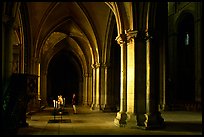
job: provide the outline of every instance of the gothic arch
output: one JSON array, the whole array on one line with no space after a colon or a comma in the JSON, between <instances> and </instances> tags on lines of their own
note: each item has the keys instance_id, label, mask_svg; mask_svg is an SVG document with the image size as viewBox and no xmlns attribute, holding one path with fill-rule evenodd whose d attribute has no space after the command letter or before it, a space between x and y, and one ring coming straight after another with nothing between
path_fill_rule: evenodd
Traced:
<instances>
[{"instance_id":1,"label":"gothic arch","mask_svg":"<svg viewBox=\"0 0 204 137\"><path fill-rule=\"evenodd\" d=\"M44 75L44 81L42 77L41 84L44 85L41 89L41 92L45 92L47 87L46 86L46 81L48 80L45 80L46 78L48 68L50 60L52 59L54 55L58 53L60 51L64 49L68 49L66 50L73 52L75 56L79 59L81 67L82 67L82 77L86 74L91 74L91 71L90 66L86 58L86 56L82 50L80 46L73 38L67 37L66 38L57 43L54 47L48 50L47 53L49 53L42 56L40 61L42 64L42 75ZM85 87L80 87L82 94ZM46 93L40 94L44 95L44 100L46 97Z\"/></svg>"}]
</instances>

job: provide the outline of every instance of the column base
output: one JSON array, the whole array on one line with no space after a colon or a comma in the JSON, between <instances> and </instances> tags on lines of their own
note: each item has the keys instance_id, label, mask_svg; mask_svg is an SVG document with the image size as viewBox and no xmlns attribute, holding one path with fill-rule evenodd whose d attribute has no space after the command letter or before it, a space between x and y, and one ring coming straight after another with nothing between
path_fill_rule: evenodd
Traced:
<instances>
[{"instance_id":1,"label":"column base","mask_svg":"<svg viewBox=\"0 0 204 137\"><path fill-rule=\"evenodd\" d=\"M127 114L124 112L118 112L116 118L114 120L114 124L119 127L125 127L127 123L126 121L127 119Z\"/></svg>"},{"instance_id":2,"label":"column base","mask_svg":"<svg viewBox=\"0 0 204 137\"><path fill-rule=\"evenodd\" d=\"M89 104L88 103L87 101L86 101L85 101L82 103L84 106Z\"/></svg>"},{"instance_id":3,"label":"column base","mask_svg":"<svg viewBox=\"0 0 204 137\"><path fill-rule=\"evenodd\" d=\"M126 126L130 128L137 128L137 119L135 114L133 113L131 113L127 112L127 121L126 119L127 125Z\"/></svg>"},{"instance_id":4,"label":"column base","mask_svg":"<svg viewBox=\"0 0 204 137\"><path fill-rule=\"evenodd\" d=\"M100 111L101 109L100 105L98 104L92 104L90 108L90 110L91 110L94 111L92 110Z\"/></svg>"},{"instance_id":5,"label":"column base","mask_svg":"<svg viewBox=\"0 0 204 137\"><path fill-rule=\"evenodd\" d=\"M164 127L164 120L161 115L160 112L156 112L158 113L148 114L149 113L144 114L146 119L144 123L145 127L145 129L160 129Z\"/></svg>"}]
</instances>

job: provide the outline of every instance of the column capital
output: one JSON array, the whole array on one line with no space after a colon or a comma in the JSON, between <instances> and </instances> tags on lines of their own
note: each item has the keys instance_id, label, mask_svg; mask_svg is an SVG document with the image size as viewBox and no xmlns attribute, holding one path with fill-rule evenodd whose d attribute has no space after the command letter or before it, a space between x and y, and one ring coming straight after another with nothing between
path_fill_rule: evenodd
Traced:
<instances>
[{"instance_id":1,"label":"column capital","mask_svg":"<svg viewBox=\"0 0 204 137\"><path fill-rule=\"evenodd\" d=\"M138 31L138 33L136 39L144 41L146 41L153 38L152 35L151 36L149 31Z\"/></svg>"},{"instance_id":2,"label":"column capital","mask_svg":"<svg viewBox=\"0 0 204 137\"><path fill-rule=\"evenodd\" d=\"M119 34L121 35L117 36L115 40L117 41L119 45L123 44L127 42L127 38L126 34Z\"/></svg>"},{"instance_id":3,"label":"column capital","mask_svg":"<svg viewBox=\"0 0 204 137\"><path fill-rule=\"evenodd\" d=\"M120 35L115 38L117 39L115 39L118 43L119 44L129 43L133 38L137 37L138 30L137 32L137 30L133 30L127 29L129 30L125 30L125 34L120 34Z\"/></svg>"},{"instance_id":4,"label":"column capital","mask_svg":"<svg viewBox=\"0 0 204 137\"><path fill-rule=\"evenodd\" d=\"M85 72L84 77L90 77L91 76L90 73L86 73Z\"/></svg>"},{"instance_id":5,"label":"column capital","mask_svg":"<svg viewBox=\"0 0 204 137\"><path fill-rule=\"evenodd\" d=\"M102 66L100 67L105 68L107 68L111 65L107 63L104 63L100 65Z\"/></svg>"},{"instance_id":6,"label":"column capital","mask_svg":"<svg viewBox=\"0 0 204 137\"><path fill-rule=\"evenodd\" d=\"M96 63L91 65L92 69L96 69L100 67L101 66L100 63Z\"/></svg>"},{"instance_id":7,"label":"column capital","mask_svg":"<svg viewBox=\"0 0 204 137\"><path fill-rule=\"evenodd\" d=\"M102 65L100 63L96 63L95 66L95 68L98 68Z\"/></svg>"},{"instance_id":8,"label":"column capital","mask_svg":"<svg viewBox=\"0 0 204 137\"><path fill-rule=\"evenodd\" d=\"M130 30L125 30L125 32L127 39L128 44L132 39L137 37L138 31L136 30L132 30L128 29Z\"/></svg>"}]
</instances>

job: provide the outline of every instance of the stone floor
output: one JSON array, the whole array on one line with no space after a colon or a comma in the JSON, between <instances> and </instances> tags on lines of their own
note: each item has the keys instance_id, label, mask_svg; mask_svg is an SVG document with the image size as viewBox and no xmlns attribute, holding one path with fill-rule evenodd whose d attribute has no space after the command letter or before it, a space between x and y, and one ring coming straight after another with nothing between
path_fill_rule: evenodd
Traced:
<instances>
[{"instance_id":1,"label":"stone floor","mask_svg":"<svg viewBox=\"0 0 204 137\"><path fill-rule=\"evenodd\" d=\"M20 128L18 131L18 135L202 135L202 112L198 112L176 111L165 111L161 112L162 116L165 121L166 127L162 129L152 130L147 130L136 128L118 127L114 125L114 119L116 115L116 112L106 112L108 113L97 111L92 111L88 108L82 107L78 107L78 113L74 115L71 107L66 107L64 111L65 112L62 116L58 115L54 118L53 113L53 108L47 107L40 112L38 112L28 115L27 121L30 127L24 128Z\"/></svg>"}]
</instances>

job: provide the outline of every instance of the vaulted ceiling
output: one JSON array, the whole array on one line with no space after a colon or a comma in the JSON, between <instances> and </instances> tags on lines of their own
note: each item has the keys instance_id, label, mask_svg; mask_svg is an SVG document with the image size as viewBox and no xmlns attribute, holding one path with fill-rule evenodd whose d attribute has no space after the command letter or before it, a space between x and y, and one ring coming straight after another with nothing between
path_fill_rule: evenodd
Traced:
<instances>
[{"instance_id":1,"label":"vaulted ceiling","mask_svg":"<svg viewBox=\"0 0 204 137\"><path fill-rule=\"evenodd\" d=\"M94 54L98 54L99 50L104 46L105 37L108 30L108 24L110 19L110 15L112 15L111 9L103 2L28 2L27 4L28 10L30 29L33 44L35 51L36 56L40 56L44 51L54 47L57 43L65 38L68 42L71 36L74 41L81 46L82 51L86 54ZM89 51L91 53L85 53Z\"/></svg>"}]
</instances>

